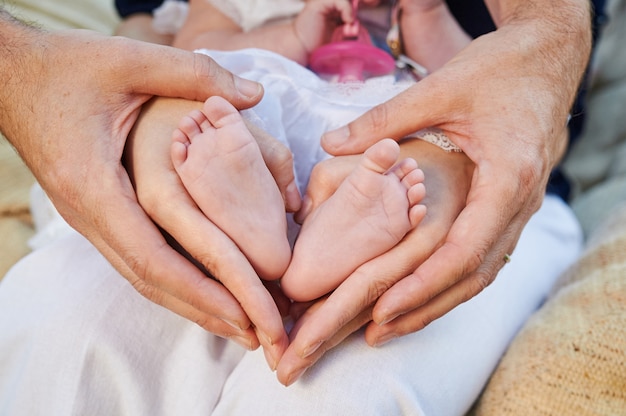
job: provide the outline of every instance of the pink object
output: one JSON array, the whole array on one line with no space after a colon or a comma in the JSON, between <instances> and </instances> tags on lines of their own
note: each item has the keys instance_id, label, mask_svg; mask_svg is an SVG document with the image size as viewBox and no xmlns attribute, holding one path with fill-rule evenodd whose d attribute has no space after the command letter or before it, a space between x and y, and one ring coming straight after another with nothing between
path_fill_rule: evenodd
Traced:
<instances>
[{"instance_id":1,"label":"pink object","mask_svg":"<svg viewBox=\"0 0 626 416\"><path fill-rule=\"evenodd\" d=\"M350 24L345 24L335 30L330 43L322 46L314 51L309 58L309 67L318 74L337 75L339 82L362 82L368 76L378 76L392 73L395 68L395 61L388 53L374 46L366 29L362 27L358 19ZM353 0L355 15L358 5L358 0Z\"/></svg>"}]
</instances>

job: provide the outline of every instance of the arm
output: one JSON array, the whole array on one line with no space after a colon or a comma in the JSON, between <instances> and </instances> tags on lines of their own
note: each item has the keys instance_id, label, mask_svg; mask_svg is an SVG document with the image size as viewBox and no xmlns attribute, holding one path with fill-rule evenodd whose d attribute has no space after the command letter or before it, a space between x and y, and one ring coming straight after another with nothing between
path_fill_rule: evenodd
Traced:
<instances>
[{"instance_id":1,"label":"arm","mask_svg":"<svg viewBox=\"0 0 626 416\"><path fill-rule=\"evenodd\" d=\"M174 46L191 50L200 48L224 50L233 50L252 47L270 50L280 54L302 64L306 64L308 60L308 54L328 40L332 31L338 24L336 18L340 16L343 21L349 22L353 20L351 4L346 0L319 0L306 2L303 11L294 19L260 26L249 31L245 31L235 22L207 1L191 0L188 20L175 38Z\"/></svg>"},{"instance_id":2,"label":"arm","mask_svg":"<svg viewBox=\"0 0 626 416\"><path fill-rule=\"evenodd\" d=\"M434 221L445 231L441 238L429 240L431 254L425 256L419 244L401 245L367 264L358 273L362 276L388 275L385 281L369 284L370 292L350 301L345 288L351 277L333 293L336 302L301 327L279 366L279 376L290 381L318 359L342 333L344 326L357 317L380 295L372 311L373 322L367 326L366 339L371 345L378 345L394 337L416 331L477 294L492 281L504 263L504 254L512 252L525 224L541 203L549 173L562 155L567 141L566 119L589 56L591 36L589 2L579 0L533 3L505 0L488 2L499 29L477 39L440 69L395 98L375 108L347 126L324 136L322 145L331 153L337 155L361 152L381 137L401 137L428 126L436 126L444 130L476 166L466 174L471 186L461 211L450 224L445 217ZM408 269L397 268L398 261L408 262L411 256L426 261ZM410 114L403 123L398 121L401 114Z\"/></svg>"},{"instance_id":3,"label":"arm","mask_svg":"<svg viewBox=\"0 0 626 416\"><path fill-rule=\"evenodd\" d=\"M404 52L409 57L426 68L431 73L443 65L470 43L471 38L461 27L450 11L444 0L401 0L399 4L399 24Z\"/></svg>"},{"instance_id":4,"label":"arm","mask_svg":"<svg viewBox=\"0 0 626 416\"><path fill-rule=\"evenodd\" d=\"M171 48L119 38L113 38L87 31L46 32L23 25L0 10L0 83L0 128L32 171L59 211L69 224L89 239L130 283L145 297L199 324L211 332L234 339L248 348L258 347L259 339L275 353L285 335L276 307L265 294L256 300L248 297L236 300L228 290L216 281L209 279L192 263L169 246L153 221L139 205L130 180L121 162L127 136L138 117L141 107L153 94L202 100L213 94L221 94L241 109L254 105L262 96L262 89L258 84L235 77L206 57ZM258 321L255 314L247 315L252 310L258 311L268 321ZM188 250L200 259L204 256L192 247ZM258 325L257 332L250 325L251 319ZM246 268L240 261L231 267ZM257 284L255 292L264 293Z\"/></svg>"}]
</instances>

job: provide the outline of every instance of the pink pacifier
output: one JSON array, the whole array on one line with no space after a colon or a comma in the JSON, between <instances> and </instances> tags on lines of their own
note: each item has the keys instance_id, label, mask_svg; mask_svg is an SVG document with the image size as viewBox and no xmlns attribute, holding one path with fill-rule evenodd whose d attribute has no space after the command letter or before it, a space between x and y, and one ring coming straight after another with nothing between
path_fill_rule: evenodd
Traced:
<instances>
[{"instance_id":1,"label":"pink pacifier","mask_svg":"<svg viewBox=\"0 0 626 416\"><path fill-rule=\"evenodd\" d=\"M338 75L338 82L363 82L367 76L378 76L393 73L395 69L395 61L388 53L374 46L366 29L360 25L357 17L352 24L345 24L334 31L331 42L316 49L309 57L309 66L315 72L321 75ZM352 0L355 16L357 11L359 0Z\"/></svg>"}]
</instances>

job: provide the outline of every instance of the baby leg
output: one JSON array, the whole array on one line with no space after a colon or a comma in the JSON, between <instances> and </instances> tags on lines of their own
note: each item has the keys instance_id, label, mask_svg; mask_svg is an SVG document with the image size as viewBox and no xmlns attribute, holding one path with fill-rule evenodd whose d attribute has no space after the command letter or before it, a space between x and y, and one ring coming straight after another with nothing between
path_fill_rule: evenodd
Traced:
<instances>
[{"instance_id":1,"label":"baby leg","mask_svg":"<svg viewBox=\"0 0 626 416\"><path fill-rule=\"evenodd\" d=\"M334 289L359 266L390 249L421 221L426 212L425 206L419 204L425 195L424 176L413 159L405 159L398 162L399 152L398 144L390 139L385 139L368 149L355 169L344 181L333 195L306 217L295 245L292 260L281 282L284 292L294 300L303 301L314 299Z\"/></svg>"},{"instance_id":2,"label":"baby leg","mask_svg":"<svg viewBox=\"0 0 626 416\"><path fill-rule=\"evenodd\" d=\"M407 56L423 66L430 72L434 71L444 65L461 50L470 43L471 39L458 23L450 11L445 1L441 0L411 0L400 2L401 9L400 22L404 52Z\"/></svg>"},{"instance_id":3,"label":"baby leg","mask_svg":"<svg viewBox=\"0 0 626 416\"><path fill-rule=\"evenodd\" d=\"M204 214L236 243L262 278L275 279L281 277L287 266L291 255L286 235L286 220L284 202L274 179L266 166L257 143L245 125L238 111L222 97L211 97L205 103L202 111L194 111L181 120L178 129L174 131L171 152L173 164L185 187Z\"/></svg>"}]
</instances>

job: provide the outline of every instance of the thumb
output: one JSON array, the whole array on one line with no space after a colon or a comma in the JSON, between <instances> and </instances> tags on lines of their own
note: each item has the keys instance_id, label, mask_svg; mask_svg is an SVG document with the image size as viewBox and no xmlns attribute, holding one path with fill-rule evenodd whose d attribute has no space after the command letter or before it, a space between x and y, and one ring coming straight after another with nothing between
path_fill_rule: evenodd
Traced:
<instances>
[{"instance_id":1,"label":"thumb","mask_svg":"<svg viewBox=\"0 0 626 416\"><path fill-rule=\"evenodd\" d=\"M322 136L321 143L324 150L333 155L343 155L361 153L373 144L384 138L391 138L398 140L427 127L433 127L439 124L438 116L444 113L445 103L437 97L436 83L428 81L434 74L387 101L371 109L358 118L347 125L335 130L326 133Z\"/></svg>"},{"instance_id":2,"label":"thumb","mask_svg":"<svg viewBox=\"0 0 626 416\"><path fill-rule=\"evenodd\" d=\"M259 83L238 77L222 67L211 58L205 55L167 46L152 44L148 45L136 41L128 40L130 50L128 55L134 57L137 62L136 68L142 68L143 71L134 71L128 78L133 92L199 101L205 101L209 96L220 95L239 109L249 108L259 102L263 95L263 87ZM137 76L141 77L141 82L137 82Z\"/></svg>"}]
</instances>

